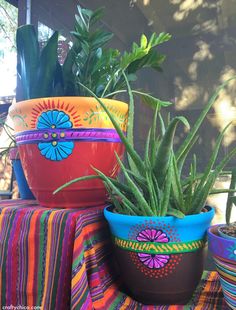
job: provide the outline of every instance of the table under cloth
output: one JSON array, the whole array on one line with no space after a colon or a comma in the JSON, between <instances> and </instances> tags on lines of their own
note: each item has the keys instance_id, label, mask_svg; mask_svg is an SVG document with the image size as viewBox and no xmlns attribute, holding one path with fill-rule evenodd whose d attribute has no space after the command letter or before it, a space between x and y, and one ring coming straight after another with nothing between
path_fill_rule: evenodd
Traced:
<instances>
[{"instance_id":1,"label":"table under cloth","mask_svg":"<svg viewBox=\"0 0 236 310\"><path fill-rule=\"evenodd\" d=\"M41 207L35 201L17 200L4 200L0 204L0 309L33 309L54 310L79 309L83 310L94 309L104 310L117 309L171 309L197 309L202 310L227 309L220 286L217 272L204 272L202 279L190 303L185 306L148 306L142 305L126 295L122 287L122 283L112 250L112 246L108 226L103 215L103 206L77 210L59 209L52 209Z\"/></svg>"}]
</instances>

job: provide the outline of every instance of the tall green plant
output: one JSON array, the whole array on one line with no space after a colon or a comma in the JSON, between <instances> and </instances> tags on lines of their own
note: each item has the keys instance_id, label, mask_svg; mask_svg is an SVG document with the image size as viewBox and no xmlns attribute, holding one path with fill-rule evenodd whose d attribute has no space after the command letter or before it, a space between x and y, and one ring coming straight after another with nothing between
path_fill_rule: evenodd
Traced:
<instances>
[{"instance_id":1,"label":"tall green plant","mask_svg":"<svg viewBox=\"0 0 236 310\"><path fill-rule=\"evenodd\" d=\"M182 167L186 158L197 139L197 132L205 117L218 95L222 88L226 86L231 79L218 88L200 115L198 119L177 151L174 150L173 143L175 135L176 127L179 123L183 123L185 126L189 127L187 120L183 117L175 117L165 126L160 110L157 107L152 126L149 131L146 142L144 158L140 156L129 139L132 135L125 136L113 117L102 101L85 86L86 90L92 94L107 113L126 148L127 153L131 160L125 166L117 155L117 160L120 165L124 180L114 179L108 177L94 167L97 175L79 178L71 181L58 188L55 193L67 186L75 182L98 177L102 179L116 208L117 212L133 215L161 216L172 215L178 217L182 217L187 214L200 213L206 202L208 195L212 193L215 181L231 158L236 154L236 146L230 153L224 157L218 165L215 164L221 143L225 132L229 125L222 131L217 139L215 146L203 173L198 173L197 166L196 156L193 157L193 161L191 165L189 174L186 178L182 174ZM158 118L161 123L162 130L158 136L156 134L156 124ZM130 99L130 104L133 105L133 99L132 92L126 79L128 86ZM217 193L221 192L226 190L217 189ZM133 122L132 114L129 121Z\"/></svg>"},{"instance_id":2,"label":"tall green plant","mask_svg":"<svg viewBox=\"0 0 236 310\"><path fill-rule=\"evenodd\" d=\"M126 84L124 76L122 72L126 73L128 81L131 82L135 80L137 71L145 67L157 70L161 70L160 65L164 62L165 56L157 52L156 47L169 40L171 36L167 33L162 33L158 35L154 32L149 39L143 34L139 44L133 43L131 51L122 53L116 49L108 48L107 45L114 35L104 31L100 22L103 15L103 10L99 9L94 12L90 10L82 8L78 5L78 14L75 15L75 28L72 32L74 39L73 45L69 51L62 66L58 60L58 37L59 35L57 31L50 37L45 46L41 50L36 32L32 25L25 25L18 28L16 36L17 50L19 57L18 72L20 79L22 91L21 100L40 97L63 96L87 96L90 94L80 84L86 85L90 89L99 97L113 97L116 92L122 90Z\"/></svg>"}]
</instances>

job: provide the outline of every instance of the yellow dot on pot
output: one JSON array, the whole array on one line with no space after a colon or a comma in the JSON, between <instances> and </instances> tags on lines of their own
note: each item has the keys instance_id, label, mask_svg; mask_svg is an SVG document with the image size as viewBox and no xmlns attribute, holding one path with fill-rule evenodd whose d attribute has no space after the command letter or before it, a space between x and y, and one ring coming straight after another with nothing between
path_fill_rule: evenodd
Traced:
<instances>
[{"instance_id":1,"label":"yellow dot on pot","mask_svg":"<svg viewBox=\"0 0 236 310\"><path fill-rule=\"evenodd\" d=\"M60 135L61 138L64 138L65 137L65 133L63 132L61 132Z\"/></svg>"},{"instance_id":2,"label":"yellow dot on pot","mask_svg":"<svg viewBox=\"0 0 236 310\"><path fill-rule=\"evenodd\" d=\"M48 133L44 133L43 137L46 138L50 137L49 136Z\"/></svg>"},{"instance_id":3,"label":"yellow dot on pot","mask_svg":"<svg viewBox=\"0 0 236 310\"><path fill-rule=\"evenodd\" d=\"M54 146L58 145L57 144L57 141L53 141L52 144Z\"/></svg>"},{"instance_id":4,"label":"yellow dot on pot","mask_svg":"<svg viewBox=\"0 0 236 310\"><path fill-rule=\"evenodd\" d=\"M57 134L56 133L52 133L52 137L55 138L57 137Z\"/></svg>"}]
</instances>

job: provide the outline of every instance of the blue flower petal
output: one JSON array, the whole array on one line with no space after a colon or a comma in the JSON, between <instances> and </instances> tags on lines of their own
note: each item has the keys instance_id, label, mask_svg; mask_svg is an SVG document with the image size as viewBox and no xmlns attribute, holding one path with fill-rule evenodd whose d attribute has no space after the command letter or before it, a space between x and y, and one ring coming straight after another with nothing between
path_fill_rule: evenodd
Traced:
<instances>
[{"instance_id":1,"label":"blue flower petal","mask_svg":"<svg viewBox=\"0 0 236 310\"><path fill-rule=\"evenodd\" d=\"M53 142L46 142L40 143L39 142L38 147L42 155L48 159L52 160L53 161L59 161L67 158L72 152L74 147L74 143L71 141L67 141L63 142L57 142L56 146L51 143Z\"/></svg>"},{"instance_id":2,"label":"blue flower petal","mask_svg":"<svg viewBox=\"0 0 236 310\"><path fill-rule=\"evenodd\" d=\"M37 127L38 129L59 128L72 128L72 123L70 120L70 118L65 112L56 110L48 110L50 111L43 112L38 118Z\"/></svg>"}]
</instances>

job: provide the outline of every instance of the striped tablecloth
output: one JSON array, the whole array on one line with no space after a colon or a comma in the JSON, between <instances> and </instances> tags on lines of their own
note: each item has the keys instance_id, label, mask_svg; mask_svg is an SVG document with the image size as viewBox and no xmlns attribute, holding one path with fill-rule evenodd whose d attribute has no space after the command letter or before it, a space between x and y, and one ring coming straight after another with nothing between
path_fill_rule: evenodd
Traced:
<instances>
[{"instance_id":1,"label":"striped tablecloth","mask_svg":"<svg viewBox=\"0 0 236 310\"><path fill-rule=\"evenodd\" d=\"M101 310L130 309L150 310L155 309L189 309L209 310L227 309L223 299L221 290L216 272L204 272L201 282L190 303L185 306L148 306L142 305L130 298L123 292L118 270L112 252L112 248L108 228L103 216L103 206L78 211L62 209L49 209L41 207L34 201L12 200L0 202L0 309L32 309L55 310L77 309L82 310L97 309Z\"/></svg>"}]
</instances>

